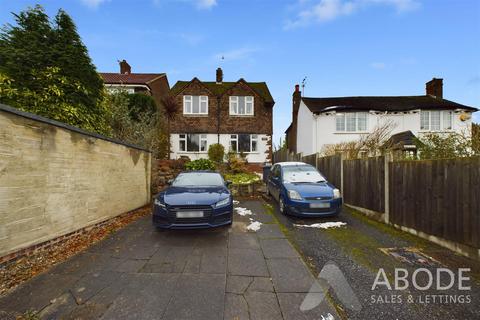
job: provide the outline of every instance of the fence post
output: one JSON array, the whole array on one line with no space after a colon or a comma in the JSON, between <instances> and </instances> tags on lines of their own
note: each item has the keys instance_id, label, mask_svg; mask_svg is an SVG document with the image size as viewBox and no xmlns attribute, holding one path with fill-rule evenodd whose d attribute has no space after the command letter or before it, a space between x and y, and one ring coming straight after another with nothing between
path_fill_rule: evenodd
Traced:
<instances>
[{"instance_id":1,"label":"fence post","mask_svg":"<svg viewBox=\"0 0 480 320\"><path fill-rule=\"evenodd\" d=\"M343 198L344 203L345 202L344 189L344 168L343 164L344 158L344 152L340 153L340 179L341 183L340 184L340 188L341 194Z\"/></svg>"},{"instance_id":2,"label":"fence post","mask_svg":"<svg viewBox=\"0 0 480 320\"><path fill-rule=\"evenodd\" d=\"M384 197L384 203L385 209L384 207L385 215L385 223L389 224L390 220L389 213L390 213L389 206L389 164L391 157L390 153L386 153L384 157L384 192L385 190Z\"/></svg>"}]
</instances>

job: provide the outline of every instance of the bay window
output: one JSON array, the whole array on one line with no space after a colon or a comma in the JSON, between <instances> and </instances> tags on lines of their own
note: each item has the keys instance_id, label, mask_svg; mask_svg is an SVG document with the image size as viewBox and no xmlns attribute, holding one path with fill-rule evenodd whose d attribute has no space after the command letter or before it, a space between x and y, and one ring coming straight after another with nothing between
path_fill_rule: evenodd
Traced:
<instances>
[{"instance_id":1,"label":"bay window","mask_svg":"<svg viewBox=\"0 0 480 320\"><path fill-rule=\"evenodd\" d=\"M254 113L254 97L252 96L231 96L229 97L230 115L253 115Z\"/></svg>"},{"instance_id":2,"label":"bay window","mask_svg":"<svg viewBox=\"0 0 480 320\"><path fill-rule=\"evenodd\" d=\"M198 115L207 115L208 113L208 96L198 96L184 95L183 98L183 114Z\"/></svg>"},{"instance_id":3,"label":"bay window","mask_svg":"<svg viewBox=\"0 0 480 320\"><path fill-rule=\"evenodd\" d=\"M232 134L234 135L230 135L230 150L236 152L256 152L258 149L258 135L254 134Z\"/></svg>"},{"instance_id":4,"label":"bay window","mask_svg":"<svg viewBox=\"0 0 480 320\"><path fill-rule=\"evenodd\" d=\"M345 113L340 113L336 114L336 132L363 132L367 131L367 117L368 113L364 112L349 112Z\"/></svg>"},{"instance_id":5,"label":"bay window","mask_svg":"<svg viewBox=\"0 0 480 320\"><path fill-rule=\"evenodd\" d=\"M179 150L183 152L206 152L207 150L207 135L205 134L180 134L179 137Z\"/></svg>"}]
</instances>

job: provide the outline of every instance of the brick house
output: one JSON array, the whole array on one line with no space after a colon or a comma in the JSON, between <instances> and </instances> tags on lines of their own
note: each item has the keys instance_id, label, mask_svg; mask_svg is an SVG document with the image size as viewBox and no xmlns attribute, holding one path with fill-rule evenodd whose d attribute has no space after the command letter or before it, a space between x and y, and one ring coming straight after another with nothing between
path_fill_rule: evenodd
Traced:
<instances>
[{"instance_id":1,"label":"brick house","mask_svg":"<svg viewBox=\"0 0 480 320\"><path fill-rule=\"evenodd\" d=\"M204 82L195 77L190 81L178 81L172 88L170 93L175 99L179 107L177 113L170 124L171 159L175 159L187 155L191 160L208 157L208 148L211 144L220 143L224 145L226 153L230 150L246 154L249 163L262 163L270 160L272 151L271 143L273 126L272 119L274 101L265 82L248 82L243 79L233 82L223 82L223 70L218 67L215 82Z\"/></svg>"},{"instance_id":2,"label":"brick house","mask_svg":"<svg viewBox=\"0 0 480 320\"><path fill-rule=\"evenodd\" d=\"M151 96L155 99L156 105L160 107L162 98L168 95L170 87L168 81L166 73L131 73L131 67L126 60L119 61L120 69L120 73L109 73L101 72L100 74L104 81L106 87L108 91L112 92L120 90L124 90L131 94L136 93L143 93Z\"/></svg>"}]
</instances>

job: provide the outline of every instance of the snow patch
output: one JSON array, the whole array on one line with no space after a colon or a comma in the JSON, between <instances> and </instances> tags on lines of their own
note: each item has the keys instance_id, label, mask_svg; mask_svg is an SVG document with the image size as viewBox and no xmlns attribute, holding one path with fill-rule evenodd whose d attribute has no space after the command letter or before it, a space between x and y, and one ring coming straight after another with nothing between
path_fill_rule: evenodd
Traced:
<instances>
[{"instance_id":1,"label":"snow patch","mask_svg":"<svg viewBox=\"0 0 480 320\"><path fill-rule=\"evenodd\" d=\"M258 231L261 227L262 223L257 221L252 222L251 224L247 226L247 230L252 231Z\"/></svg>"},{"instance_id":2,"label":"snow patch","mask_svg":"<svg viewBox=\"0 0 480 320\"><path fill-rule=\"evenodd\" d=\"M304 227L307 228L319 228L324 229L340 227L346 225L346 223L344 222L326 222L324 223L316 223L311 225L307 225L295 224L293 225L300 228Z\"/></svg>"},{"instance_id":3,"label":"snow patch","mask_svg":"<svg viewBox=\"0 0 480 320\"><path fill-rule=\"evenodd\" d=\"M251 215L253 214L252 211L246 208L240 207L235 207L234 209L236 213L242 216Z\"/></svg>"},{"instance_id":4,"label":"snow patch","mask_svg":"<svg viewBox=\"0 0 480 320\"><path fill-rule=\"evenodd\" d=\"M235 205L239 204L239 201L237 200L233 200L233 204Z\"/></svg>"}]
</instances>

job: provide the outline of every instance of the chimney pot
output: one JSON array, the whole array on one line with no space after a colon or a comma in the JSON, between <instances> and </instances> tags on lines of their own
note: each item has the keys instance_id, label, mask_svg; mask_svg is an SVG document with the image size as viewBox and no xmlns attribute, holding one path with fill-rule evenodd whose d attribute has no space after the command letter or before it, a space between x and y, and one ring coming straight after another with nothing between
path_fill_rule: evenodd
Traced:
<instances>
[{"instance_id":1,"label":"chimney pot","mask_svg":"<svg viewBox=\"0 0 480 320\"><path fill-rule=\"evenodd\" d=\"M439 78L433 78L433 79L426 83L426 94L434 97L439 99L443 99L443 79Z\"/></svg>"},{"instance_id":2,"label":"chimney pot","mask_svg":"<svg viewBox=\"0 0 480 320\"><path fill-rule=\"evenodd\" d=\"M223 81L223 70L221 68L217 68L216 73L216 82L217 84L221 84Z\"/></svg>"},{"instance_id":3,"label":"chimney pot","mask_svg":"<svg viewBox=\"0 0 480 320\"><path fill-rule=\"evenodd\" d=\"M131 72L131 67L124 58L123 60L119 62L120 68L120 73L123 74L130 74Z\"/></svg>"},{"instance_id":4,"label":"chimney pot","mask_svg":"<svg viewBox=\"0 0 480 320\"><path fill-rule=\"evenodd\" d=\"M300 91L299 88L300 88L299 84L296 84L295 87L295 92L299 92Z\"/></svg>"}]
</instances>

